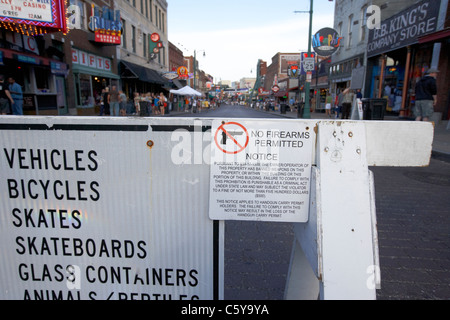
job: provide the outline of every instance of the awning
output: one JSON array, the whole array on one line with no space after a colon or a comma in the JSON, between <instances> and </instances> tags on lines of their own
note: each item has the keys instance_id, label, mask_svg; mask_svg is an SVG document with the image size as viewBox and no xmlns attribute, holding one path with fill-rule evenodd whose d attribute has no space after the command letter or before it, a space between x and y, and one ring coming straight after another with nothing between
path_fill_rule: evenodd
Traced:
<instances>
[{"instance_id":1,"label":"awning","mask_svg":"<svg viewBox=\"0 0 450 320\"><path fill-rule=\"evenodd\" d=\"M450 28L445 28L445 29L435 32L428 34L418 38L420 44L424 43L433 42L437 42L450 37Z\"/></svg>"},{"instance_id":2,"label":"awning","mask_svg":"<svg viewBox=\"0 0 450 320\"><path fill-rule=\"evenodd\" d=\"M280 91L274 94L275 97L283 97L288 95L288 92L284 90L285 91Z\"/></svg>"},{"instance_id":3,"label":"awning","mask_svg":"<svg viewBox=\"0 0 450 320\"><path fill-rule=\"evenodd\" d=\"M163 85L169 83L163 77L158 74L155 70L122 60L120 63L120 75L122 79L134 79L139 80L145 82Z\"/></svg>"},{"instance_id":4,"label":"awning","mask_svg":"<svg viewBox=\"0 0 450 320\"><path fill-rule=\"evenodd\" d=\"M116 80L120 79L120 77L112 72L111 71L94 68L93 68L86 66L76 64L72 64L72 72L75 73L87 74L89 75L101 77L105 78L116 79Z\"/></svg>"}]
</instances>

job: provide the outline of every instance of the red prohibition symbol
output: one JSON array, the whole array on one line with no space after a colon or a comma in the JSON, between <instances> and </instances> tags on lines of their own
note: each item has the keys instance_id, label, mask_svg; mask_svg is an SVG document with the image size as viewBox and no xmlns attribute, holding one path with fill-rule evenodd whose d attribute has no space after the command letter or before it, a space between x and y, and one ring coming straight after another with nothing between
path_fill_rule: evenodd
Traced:
<instances>
[{"instance_id":1,"label":"red prohibition symbol","mask_svg":"<svg viewBox=\"0 0 450 320\"><path fill-rule=\"evenodd\" d=\"M249 142L249 135L247 129L242 125L236 122L222 122L222 124L217 130L215 134L215 138L214 138L216 146L223 152L227 154L236 154L244 150L247 146ZM225 149L226 143L229 138L237 147L237 150L230 151ZM228 129L230 125L234 125L240 127L244 132L233 132L229 129ZM245 134L246 138L244 144L239 143L234 136L242 135ZM219 134L221 134L221 140L219 143L218 138Z\"/></svg>"}]
</instances>

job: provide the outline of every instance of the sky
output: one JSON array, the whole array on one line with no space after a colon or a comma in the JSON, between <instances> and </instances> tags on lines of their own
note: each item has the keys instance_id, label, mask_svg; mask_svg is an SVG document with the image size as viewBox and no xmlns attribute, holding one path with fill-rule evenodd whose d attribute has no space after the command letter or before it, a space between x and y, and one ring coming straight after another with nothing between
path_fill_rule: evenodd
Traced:
<instances>
[{"instance_id":1,"label":"sky","mask_svg":"<svg viewBox=\"0 0 450 320\"><path fill-rule=\"evenodd\" d=\"M216 83L222 80L238 81L245 77L255 78L258 59L266 61L269 67L273 56L279 52L286 53L293 53L307 51L308 41L309 13L297 13L293 11L309 11L310 1L306 0L168 0L168 39L181 50L185 56L193 55L195 50L200 69L213 76ZM312 30L313 34L324 27L333 27L335 1L321 0L315 0L313 7L313 21Z\"/></svg>"}]
</instances>

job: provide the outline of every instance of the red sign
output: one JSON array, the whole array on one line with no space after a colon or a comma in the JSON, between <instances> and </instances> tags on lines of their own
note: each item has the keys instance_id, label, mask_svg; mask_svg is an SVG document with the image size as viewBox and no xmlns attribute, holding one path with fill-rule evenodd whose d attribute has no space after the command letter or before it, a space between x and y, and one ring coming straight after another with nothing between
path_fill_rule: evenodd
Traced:
<instances>
[{"instance_id":1,"label":"red sign","mask_svg":"<svg viewBox=\"0 0 450 320\"><path fill-rule=\"evenodd\" d=\"M114 44L121 44L121 37L118 35L112 35L112 34L108 32L104 32L103 30L101 31L95 31L95 40L96 42L100 42Z\"/></svg>"},{"instance_id":2,"label":"red sign","mask_svg":"<svg viewBox=\"0 0 450 320\"><path fill-rule=\"evenodd\" d=\"M156 43L157 42L161 41L160 40L160 35L157 33L152 33L150 37L151 41Z\"/></svg>"},{"instance_id":3,"label":"red sign","mask_svg":"<svg viewBox=\"0 0 450 320\"><path fill-rule=\"evenodd\" d=\"M189 77L188 73L188 69L184 66L181 66L177 68L177 73L180 79L187 79Z\"/></svg>"},{"instance_id":4,"label":"red sign","mask_svg":"<svg viewBox=\"0 0 450 320\"><path fill-rule=\"evenodd\" d=\"M249 142L249 134L246 128L242 124L235 122L222 122L222 124L217 130L214 137L215 143L219 150L227 154L236 154L244 150L247 146ZM236 130L236 128L239 132L239 139L235 131L231 133L231 130ZM230 143L226 143L229 139Z\"/></svg>"},{"instance_id":5,"label":"red sign","mask_svg":"<svg viewBox=\"0 0 450 320\"><path fill-rule=\"evenodd\" d=\"M272 91L275 93L277 93L280 89L278 85L274 85L272 88Z\"/></svg>"}]
</instances>

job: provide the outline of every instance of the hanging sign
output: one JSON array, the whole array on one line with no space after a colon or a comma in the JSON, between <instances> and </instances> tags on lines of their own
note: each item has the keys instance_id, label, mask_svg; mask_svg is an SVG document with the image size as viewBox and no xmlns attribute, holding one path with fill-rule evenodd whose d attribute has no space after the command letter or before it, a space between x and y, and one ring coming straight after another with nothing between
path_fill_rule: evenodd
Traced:
<instances>
[{"instance_id":1,"label":"hanging sign","mask_svg":"<svg viewBox=\"0 0 450 320\"><path fill-rule=\"evenodd\" d=\"M294 64L290 65L289 64L288 71L288 75L290 79L297 79L299 77L300 73L300 69L298 65Z\"/></svg>"},{"instance_id":2,"label":"hanging sign","mask_svg":"<svg viewBox=\"0 0 450 320\"><path fill-rule=\"evenodd\" d=\"M89 28L91 31L95 33L95 41L104 43L113 44L121 44L121 34L122 24L120 14L120 10L112 10L107 7L103 7L101 13L99 7L92 4L92 8L91 12L92 16L90 17Z\"/></svg>"},{"instance_id":3,"label":"hanging sign","mask_svg":"<svg viewBox=\"0 0 450 320\"><path fill-rule=\"evenodd\" d=\"M328 57L332 55L339 49L342 38L339 35L337 31L331 28L323 28L318 31L312 38L312 45L315 52L320 56L324 57Z\"/></svg>"},{"instance_id":4,"label":"hanging sign","mask_svg":"<svg viewBox=\"0 0 450 320\"><path fill-rule=\"evenodd\" d=\"M189 73L188 69L184 66L181 66L177 68L177 73L180 79L188 79L189 77Z\"/></svg>"},{"instance_id":5,"label":"hanging sign","mask_svg":"<svg viewBox=\"0 0 450 320\"><path fill-rule=\"evenodd\" d=\"M209 213L210 218L216 220L246 220L261 221L306 222L308 218L310 183L313 143L312 129L307 122L265 121L237 121L213 120L212 129Z\"/></svg>"}]
</instances>

